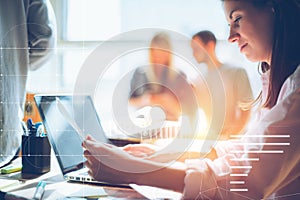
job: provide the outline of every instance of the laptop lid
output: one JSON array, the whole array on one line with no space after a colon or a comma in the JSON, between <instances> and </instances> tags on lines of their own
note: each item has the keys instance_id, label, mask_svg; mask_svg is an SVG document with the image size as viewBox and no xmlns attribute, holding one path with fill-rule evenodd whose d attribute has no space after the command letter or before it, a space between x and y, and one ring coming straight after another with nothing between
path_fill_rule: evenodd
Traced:
<instances>
[{"instance_id":1,"label":"laptop lid","mask_svg":"<svg viewBox=\"0 0 300 200\"><path fill-rule=\"evenodd\" d=\"M84 135L90 134L98 141L110 143L104 132L91 97L87 95L80 95L76 96L68 95L35 95L34 98L48 135L49 140L54 151L63 174L79 169L83 167L83 162L86 160L83 155L83 149L81 145L83 139L80 135L80 131L82 131Z\"/></svg>"}]
</instances>

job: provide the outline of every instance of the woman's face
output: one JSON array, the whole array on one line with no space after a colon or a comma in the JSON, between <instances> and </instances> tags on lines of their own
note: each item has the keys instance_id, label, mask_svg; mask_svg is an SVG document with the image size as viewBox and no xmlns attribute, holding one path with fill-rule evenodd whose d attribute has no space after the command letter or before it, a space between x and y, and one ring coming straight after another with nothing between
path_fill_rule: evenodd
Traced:
<instances>
[{"instance_id":1,"label":"woman's face","mask_svg":"<svg viewBox=\"0 0 300 200\"><path fill-rule=\"evenodd\" d=\"M244 54L250 61L256 62L261 61L270 64L272 51L273 41L274 14L271 7L263 9L259 9L255 7L250 3L242 0L240 1L236 1L224 0L224 6L225 14L230 26L230 32L228 40L233 43L237 42L240 52Z\"/></svg>"},{"instance_id":2,"label":"woman's face","mask_svg":"<svg viewBox=\"0 0 300 200\"><path fill-rule=\"evenodd\" d=\"M151 59L152 57L152 62L156 64L167 65L170 63L171 56L170 52L166 51L168 50L161 49L157 47L152 47L150 53Z\"/></svg>"}]
</instances>

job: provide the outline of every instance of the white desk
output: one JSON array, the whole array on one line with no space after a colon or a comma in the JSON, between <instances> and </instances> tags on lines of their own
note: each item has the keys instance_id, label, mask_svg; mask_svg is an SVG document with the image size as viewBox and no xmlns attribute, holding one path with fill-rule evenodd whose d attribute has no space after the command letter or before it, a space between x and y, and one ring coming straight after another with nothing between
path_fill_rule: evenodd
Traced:
<instances>
[{"instance_id":1,"label":"white desk","mask_svg":"<svg viewBox=\"0 0 300 200\"><path fill-rule=\"evenodd\" d=\"M61 199L68 196L72 196L72 194L76 193L83 194L80 196L84 196L88 193L91 194L98 191L102 195L101 189L104 189L108 196L100 198L114 199L118 198L125 199L145 199L145 197L139 194L135 191L131 189L111 187L104 187L92 185L72 183L69 183L65 181L61 172L57 161L52 150L51 155L51 171L42 175L31 179L27 179L24 183L22 183L5 188L4 191L8 191L16 195L28 198L32 198L34 194L37 185L40 180L44 180L47 184L43 199ZM176 152L177 149L176 146L181 143L190 144L190 146L187 146L187 152L184 158L195 157L201 154L193 155L194 152L199 152L202 148L202 152L208 151L214 145L216 141L211 140L195 140L187 142L183 139L177 139L177 143L172 143L172 139L163 139L161 140L157 140L156 144L162 148L169 145L175 145L170 150L174 149L175 150L168 153L177 158L183 156L179 151L177 155ZM0 179L8 179L23 180L21 172L5 175L0 175ZM164 161L164 156L160 157L158 156L156 161ZM21 160L19 158L19 163Z\"/></svg>"},{"instance_id":2,"label":"white desk","mask_svg":"<svg viewBox=\"0 0 300 200\"><path fill-rule=\"evenodd\" d=\"M25 181L18 184L15 184L5 188L1 191L9 192L15 195L32 199L37 185L39 181L43 180L47 183L44 194L43 199L47 200L60 199L67 197L76 195L81 196L89 196L92 194L97 194L103 196L103 190L108 195L100 198L112 199L116 199L120 198L125 199L146 199L144 197L133 190L125 188L109 187L103 187L95 185L82 184L78 183L69 183L65 181L61 172L60 171L59 166L53 152L51 152L51 168L50 172L44 174L39 176L28 178L30 177L22 177L22 173L20 172L4 175L0 175L0 180L21 180ZM21 162L21 158L18 158L15 162Z\"/></svg>"}]
</instances>

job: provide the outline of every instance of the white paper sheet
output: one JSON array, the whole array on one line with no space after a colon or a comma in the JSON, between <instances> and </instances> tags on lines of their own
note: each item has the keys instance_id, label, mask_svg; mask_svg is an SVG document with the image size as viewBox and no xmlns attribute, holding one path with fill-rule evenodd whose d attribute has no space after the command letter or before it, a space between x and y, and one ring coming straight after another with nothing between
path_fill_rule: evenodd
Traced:
<instances>
[{"instance_id":1,"label":"white paper sheet","mask_svg":"<svg viewBox=\"0 0 300 200\"><path fill-rule=\"evenodd\" d=\"M168 199L177 200L181 199L182 194L181 193L155 187L139 185L134 184L130 184L130 185L133 189L147 198L152 200L163 199Z\"/></svg>"}]
</instances>

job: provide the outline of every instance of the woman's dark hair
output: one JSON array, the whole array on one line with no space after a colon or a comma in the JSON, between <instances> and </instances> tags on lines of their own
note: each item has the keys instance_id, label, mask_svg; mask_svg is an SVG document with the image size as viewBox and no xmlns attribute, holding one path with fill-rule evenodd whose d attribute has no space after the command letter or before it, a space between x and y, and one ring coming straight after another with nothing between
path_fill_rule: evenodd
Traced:
<instances>
[{"instance_id":1,"label":"woman's dark hair","mask_svg":"<svg viewBox=\"0 0 300 200\"><path fill-rule=\"evenodd\" d=\"M296 69L300 62L300 28L299 24L300 18L300 0L235 0L238 1L245 1L249 3L252 3L254 7L260 8L269 7L271 6L274 12L275 17L274 28L274 38L272 52L272 56L270 65L264 62L261 63L261 70L264 72L270 70L270 76L269 89L266 101L263 106L268 108L272 108L276 104L280 90L286 78L290 76Z\"/></svg>"}]
</instances>

